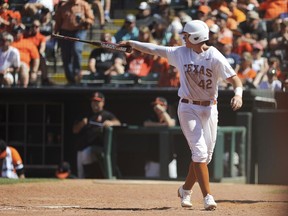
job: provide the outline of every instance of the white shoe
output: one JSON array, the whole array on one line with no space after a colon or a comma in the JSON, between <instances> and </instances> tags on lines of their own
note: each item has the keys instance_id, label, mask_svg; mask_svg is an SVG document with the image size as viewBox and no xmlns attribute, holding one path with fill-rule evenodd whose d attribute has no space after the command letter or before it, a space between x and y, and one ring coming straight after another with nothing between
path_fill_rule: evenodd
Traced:
<instances>
[{"instance_id":1,"label":"white shoe","mask_svg":"<svg viewBox=\"0 0 288 216\"><path fill-rule=\"evenodd\" d=\"M192 191L190 190L184 190L182 185L180 188L179 186L178 193L178 197L182 198L181 199L181 206L184 207L192 207L191 198Z\"/></svg>"},{"instance_id":2,"label":"white shoe","mask_svg":"<svg viewBox=\"0 0 288 216\"><path fill-rule=\"evenodd\" d=\"M204 201L204 206L205 210L215 210L217 206L217 205L212 195L208 194L207 194L203 201Z\"/></svg>"}]
</instances>

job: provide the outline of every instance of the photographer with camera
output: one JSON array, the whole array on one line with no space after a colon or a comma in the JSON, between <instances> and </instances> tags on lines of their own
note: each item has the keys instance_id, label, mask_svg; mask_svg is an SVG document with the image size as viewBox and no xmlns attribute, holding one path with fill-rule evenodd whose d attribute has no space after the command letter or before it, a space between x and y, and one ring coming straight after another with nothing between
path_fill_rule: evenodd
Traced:
<instances>
[{"instance_id":1,"label":"photographer with camera","mask_svg":"<svg viewBox=\"0 0 288 216\"><path fill-rule=\"evenodd\" d=\"M55 11L55 24L54 33L59 33L64 36L74 37L83 40L85 40L87 36L87 30L90 28L94 21L94 17L93 12L89 3L83 0L69 0ZM80 42L71 41L67 40L58 41L61 51L61 55L63 63L65 73L68 84L77 84L80 80L81 65L82 57L82 53L84 44Z\"/></svg>"}]
</instances>

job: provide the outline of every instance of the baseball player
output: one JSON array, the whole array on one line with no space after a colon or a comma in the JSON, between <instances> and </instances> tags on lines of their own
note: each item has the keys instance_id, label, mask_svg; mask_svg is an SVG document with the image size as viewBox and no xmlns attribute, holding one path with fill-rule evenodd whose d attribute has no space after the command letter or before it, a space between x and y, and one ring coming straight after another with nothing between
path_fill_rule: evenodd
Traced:
<instances>
[{"instance_id":1,"label":"baseball player","mask_svg":"<svg viewBox=\"0 0 288 216\"><path fill-rule=\"evenodd\" d=\"M192 157L185 183L178 190L178 195L181 199L181 207L192 207L191 199L192 188L197 180L200 186L204 199L204 208L207 210L215 210L217 205L212 195L210 190L208 164L211 160L216 140L218 117L217 105L218 89L217 83L221 78L231 83L234 89L235 94L231 100L231 106L234 111L242 107L242 97L243 89L241 81L226 59L215 47L205 44L209 38L209 28L203 21L197 20L186 22L182 34L185 45L173 47L166 47L148 43L144 43L136 41L127 41L119 42L120 46L125 45L129 45L134 49L141 51L148 54L166 57L171 65L175 66L180 71L180 87L178 91L178 95L180 99L178 107L178 115L181 128L186 138L191 151Z\"/></svg>"},{"instance_id":2,"label":"baseball player","mask_svg":"<svg viewBox=\"0 0 288 216\"><path fill-rule=\"evenodd\" d=\"M4 140L0 139L0 177L3 178L10 178L12 179L25 178L23 161L18 151L14 148L10 146L7 146L7 144Z\"/></svg>"}]
</instances>

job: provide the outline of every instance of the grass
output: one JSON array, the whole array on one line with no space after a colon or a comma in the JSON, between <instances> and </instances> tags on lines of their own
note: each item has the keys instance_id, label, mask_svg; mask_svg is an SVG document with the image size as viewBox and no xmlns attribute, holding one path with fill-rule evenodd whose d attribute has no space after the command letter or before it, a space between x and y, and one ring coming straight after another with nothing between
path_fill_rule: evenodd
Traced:
<instances>
[{"instance_id":1,"label":"grass","mask_svg":"<svg viewBox=\"0 0 288 216\"><path fill-rule=\"evenodd\" d=\"M53 181L59 181L59 179L45 178L34 178L18 179L12 179L4 178L0 178L0 185L14 184L25 183L37 183Z\"/></svg>"}]
</instances>

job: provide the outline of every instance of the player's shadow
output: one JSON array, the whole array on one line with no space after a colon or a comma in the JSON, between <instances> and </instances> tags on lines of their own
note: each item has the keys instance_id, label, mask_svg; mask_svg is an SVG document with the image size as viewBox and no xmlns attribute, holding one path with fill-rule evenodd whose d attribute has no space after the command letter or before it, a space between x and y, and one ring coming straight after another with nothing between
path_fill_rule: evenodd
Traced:
<instances>
[{"instance_id":1,"label":"player's shadow","mask_svg":"<svg viewBox=\"0 0 288 216\"><path fill-rule=\"evenodd\" d=\"M89 207L80 207L77 209L86 210L90 210L107 211L156 211L154 210L158 211L162 211L171 209L171 207L163 207L147 208L125 208L117 207L113 208L109 207L110 208L104 207L105 208Z\"/></svg>"},{"instance_id":2,"label":"player's shadow","mask_svg":"<svg viewBox=\"0 0 288 216\"><path fill-rule=\"evenodd\" d=\"M280 201L264 200L216 200L217 203L228 203L243 204L248 204L263 203L288 203L288 201Z\"/></svg>"}]
</instances>

